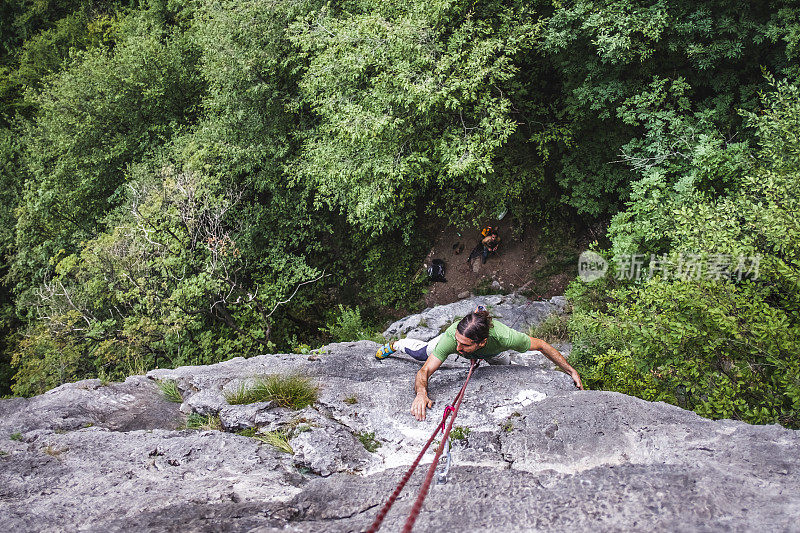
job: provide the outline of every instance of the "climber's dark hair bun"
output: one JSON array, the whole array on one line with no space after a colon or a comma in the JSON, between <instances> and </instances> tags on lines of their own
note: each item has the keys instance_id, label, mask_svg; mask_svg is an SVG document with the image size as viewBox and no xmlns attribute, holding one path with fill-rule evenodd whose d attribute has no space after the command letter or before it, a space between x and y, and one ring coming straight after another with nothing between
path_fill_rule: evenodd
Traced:
<instances>
[{"instance_id":1,"label":"climber's dark hair bun","mask_svg":"<svg viewBox=\"0 0 800 533\"><path fill-rule=\"evenodd\" d=\"M487 339L492 325L492 318L488 311L482 306L478 306L478 308L464 317L459 323L457 327L457 332L476 342L481 342Z\"/></svg>"}]
</instances>

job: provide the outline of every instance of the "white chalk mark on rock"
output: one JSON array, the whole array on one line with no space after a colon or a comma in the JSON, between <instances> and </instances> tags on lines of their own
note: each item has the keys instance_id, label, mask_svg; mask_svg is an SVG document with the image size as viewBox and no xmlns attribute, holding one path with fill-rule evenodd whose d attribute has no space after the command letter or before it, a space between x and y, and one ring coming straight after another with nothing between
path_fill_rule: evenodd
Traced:
<instances>
[{"instance_id":1,"label":"white chalk mark on rock","mask_svg":"<svg viewBox=\"0 0 800 533\"><path fill-rule=\"evenodd\" d=\"M546 394L532 389L524 389L519 392L516 397L509 401L494 408L493 415L495 419L501 419L506 418L512 414L512 413L525 407L532 403L541 401L546 398Z\"/></svg>"}]
</instances>

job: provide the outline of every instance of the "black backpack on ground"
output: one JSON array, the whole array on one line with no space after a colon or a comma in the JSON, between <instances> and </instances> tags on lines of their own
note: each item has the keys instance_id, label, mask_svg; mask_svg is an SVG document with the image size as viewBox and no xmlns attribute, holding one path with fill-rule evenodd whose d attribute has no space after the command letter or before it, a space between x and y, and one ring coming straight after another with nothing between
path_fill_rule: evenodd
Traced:
<instances>
[{"instance_id":1,"label":"black backpack on ground","mask_svg":"<svg viewBox=\"0 0 800 533\"><path fill-rule=\"evenodd\" d=\"M447 282L447 279L445 277L445 262L439 259L434 259L431 266L428 269L428 275L431 281Z\"/></svg>"}]
</instances>

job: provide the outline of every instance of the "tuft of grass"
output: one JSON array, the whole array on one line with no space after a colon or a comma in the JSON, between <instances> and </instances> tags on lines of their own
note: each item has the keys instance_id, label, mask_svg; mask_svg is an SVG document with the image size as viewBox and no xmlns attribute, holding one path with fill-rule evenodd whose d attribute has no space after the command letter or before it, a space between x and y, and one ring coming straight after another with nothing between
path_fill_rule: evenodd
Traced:
<instances>
[{"instance_id":1,"label":"tuft of grass","mask_svg":"<svg viewBox=\"0 0 800 533\"><path fill-rule=\"evenodd\" d=\"M183 399L176 382L173 380L162 380L157 382L158 387L162 393L165 398L169 401L176 403L182 403Z\"/></svg>"},{"instance_id":2,"label":"tuft of grass","mask_svg":"<svg viewBox=\"0 0 800 533\"><path fill-rule=\"evenodd\" d=\"M1 450L0 451L0 457L2 457L10 455L8 452Z\"/></svg>"},{"instance_id":3,"label":"tuft of grass","mask_svg":"<svg viewBox=\"0 0 800 533\"><path fill-rule=\"evenodd\" d=\"M9 438L14 441L22 441L22 436L20 432L15 432L10 435Z\"/></svg>"},{"instance_id":4,"label":"tuft of grass","mask_svg":"<svg viewBox=\"0 0 800 533\"><path fill-rule=\"evenodd\" d=\"M294 451L289 443L290 436L288 430L278 430L269 432L262 435L256 435L255 438L272 446L282 452L293 455Z\"/></svg>"},{"instance_id":5,"label":"tuft of grass","mask_svg":"<svg viewBox=\"0 0 800 533\"><path fill-rule=\"evenodd\" d=\"M483 296L495 294L497 291L491 287L492 279L488 278L482 278L477 285L472 291L476 296ZM476 260L480 261L480 257Z\"/></svg>"},{"instance_id":6,"label":"tuft of grass","mask_svg":"<svg viewBox=\"0 0 800 533\"><path fill-rule=\"evenodd\" d=\"M295 417L285 424L286 429L290 432L295 430L299 427L305 427L309 428L316 425L306 418L301 416L302 417Z\"/></svg>"},{"instance_id":7,"label":"tuft of grass","mask_svg":"<svg viewBox=\"0 0 800 533\"><path fill-rule=\"evenodd\" d=\"M147 365L143 358L139 357L134 357L132 361L130 358L126 361L126 366L127 370L124 374L129 376L136 375L142 375L146 374L148 370Z\"/></svg>"},{"instance_id":8,"label":"tuft of grass","mask_svg":"<svg viewBox=\"0 0 800 533\"><path fill-rule=\"evenodd\" d=\"M503 424L502 429L505 432L509 432L513 431L514 427L514 425L510 419Z\"/></svg>"},{"instance_id":9,"label":"tuft of grass","mask_svg":"<svg viewBox=\"0 0 800 533\"><path fill-rule=\"evenodd\" d=\"M258 382L249 385L242 383L234 390L224 391L224 396L229 405L239 405L243 404L254 403L261 400L256 399L253 390L257 388Z\"/></svg>"},{"instance_id":10,"label":"tuft of grass","mask_svg":"<svg viewBox=\"0 0 800 533\"><path fill-rule=\"evenodd\" d=\"M222 426L219 417L214 415L203 416L197 413L192 413L186 418L185 429L208 430L222 430Z\"/></svg>"},{"instance_id":11,"label":"tuft of grass","mask_svg":"<svg viewBox=\"0 0 800 533\"><path fill-rule=\"evenodd\" d=\"M471 431L470 429L465 427L460 426L456 426L451 429L450 435L451 440L466 440L469 435L470 435Z\"/></svg>"},{"instance_id":12,"label":"tuft of grass","mask_svg":"<svg viewBox=\"0 0 800 533\"><path fill-rule=\"evenodd\" d=\"M293 449L289 443L291 439L304 432L311 431L315 424L303 417L298 417L282 425L280 429L273 431L260 434L253 428L249 428L238 433L255 439L264 442L285 453L294 454Z\"/></svg>"},{"instance_id":13,"label":"tuft of grass","mask_svg":"<svg viewBox=\"0 0 800 533\"><path fill-rule=\"evenodd\" d=\"M101 368L98 373L98 378L100 382L100 385L104 387L109 385L112 381L111 378L106 372L104 368Z\"/></svg>"},{"instance_id":14,"label":"tuft of grass","mask_svg":"<svg viewBox=\"0 0 800 533\"><path fill-rule=\"evenodd\" d=\"M292 432L292 436L296 436L302 433L312 430L312 426L308 424L303 423L303 424L298 425L294 428Z\"/></svg>"},{"instance_id":15,"label":"tuft of grass","mask_svg":"<svg viewBox=\"0 0 800 533\"><path fill-rule=\"evenodd\" d=\"M358 401L357 395L353 394L349 396L348 396L343 399L343 402L349 405L353 405L359 402Z\"/></svg>"},{"instance_id":16,"label":"tuft of grass","mask_svg":"<svg viewBox=\"0 0 800 533\"><path fill-rule=\"evenodd\" d=\"M67 451L67 449L62 449L56 448L50 445L42 447L42 451L46 454L56 458L60 458L61 454Z\"/></svg>"},{"instance_id":17,"label":"tuft of grass","mask_svg":"<svg viewBox=\"0 0 800 533\"><path fill-rule=\"evenodd\" d=\"M253 438L257 437L256 436L256 429L252 427L251 427L235 432L235 434L242 436Z\"/></svg>"},{"instance_id":18,"label":"tuft of grass","mask_svg":"<svg viewBox=\"0 0 800 533\"><path fill-rule=\"evenodd\" d=\"M366 450L372 453L376 452L382 445L375 437L375 432L360 432L355 435L362 444Z\"/></svg>"},{"instance_id":19,"label":"tuft of grass","mask_svg":"<svg viewBox=\"0 0 800 533\"><path fill-rule=\"evenodd\" d=\"M541 339L550 344L569 340L569 335L568 324L570 319L570 315L560 315L555 313L549 315L540 323L536 326L531 327L529 331L529 336Z\"/></svg>"},{"instance_id":20,"label":"tuft of grass","mask_svg":"<svg viewBox=\"0 0 800 533\"><path fill-rule=\"evenodd\" d=\"M281 375L277 374L260 379L249 385L242 384L238 389L225 395L227 402L232 405L248 404L257 402L272 401L278 406L298 410L313 404L319 399L319 386L313 382L310 377L298 374Z\"/></svg>"}]
</instances>

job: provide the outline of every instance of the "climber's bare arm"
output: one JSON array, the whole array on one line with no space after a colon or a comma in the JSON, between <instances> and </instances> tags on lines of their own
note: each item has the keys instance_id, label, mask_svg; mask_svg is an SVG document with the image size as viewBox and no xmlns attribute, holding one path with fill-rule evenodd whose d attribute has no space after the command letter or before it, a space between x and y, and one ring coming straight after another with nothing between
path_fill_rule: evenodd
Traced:
<instances>
[{"instance_id":1,"label":"climber's bare arm","mask_svg":"<svg viewBox=\"0 0 800 533\"><path fill-rule=\"evenodd\" d=\"M575 386L579 389L584 390L580 376L576 370L569 364L561 353L553 347L541 339L531 337L531 342L530 349L540 351L549 359L565 372L570 375L574 382Z\"/></svg>"},{"instance_id":2,"label":"climber's bare arm","mask_svg":"<svg viewBox=\"0 0 800 533\"><path fill-rule=\"evenodd\" d=\"M442 362L435 355L430 355L422 367L416 375L414 385L416 396L412 404L411 412L419 422L426 419L426 409L432 407L434 402L430 400L427 393L428 389L428 381L431 375L441 366Z\"/></svg>"}]
</instances>

